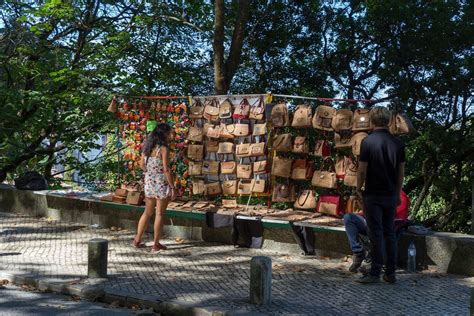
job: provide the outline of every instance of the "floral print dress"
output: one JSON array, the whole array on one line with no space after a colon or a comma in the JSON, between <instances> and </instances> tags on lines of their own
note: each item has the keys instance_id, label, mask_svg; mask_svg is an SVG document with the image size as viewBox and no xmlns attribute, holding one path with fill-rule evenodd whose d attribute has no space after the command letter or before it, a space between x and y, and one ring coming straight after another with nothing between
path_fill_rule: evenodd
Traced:
<instances>
[{"instance_id":1,"label":"floral print dress","mask_svg":"<svg viewBox=\"0 0 474 316\"><path fill-rule=\"evenodd\" d=\"M167 181L164 173L163 162L162 162L160 150L158 150L157 155L149 157L145 156L146 169L145 176L145 184L144 189L145 193L145 197L149 198L153 198L164 199L170 197L171 193L171 189Z\"/></svg>"}]
</instances>

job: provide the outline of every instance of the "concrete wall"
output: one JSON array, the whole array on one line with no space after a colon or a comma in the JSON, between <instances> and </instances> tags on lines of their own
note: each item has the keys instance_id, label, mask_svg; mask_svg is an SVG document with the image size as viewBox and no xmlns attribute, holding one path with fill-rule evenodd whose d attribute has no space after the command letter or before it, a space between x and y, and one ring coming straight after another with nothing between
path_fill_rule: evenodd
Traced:
<instances>
[{"instance_id":1,"label":"concrete wall","mask_svg":"<svg viewBox=\"0 0 474 316\"><path fill-rule=\"evenodd\" d=\"M26 214L39 217L49 217L59 220L79 223L87 225L98 224L104 227L118 226L134 231L143 208L119 204L49 195L27 191L20 191L4 186L0 186L0 212L10 212ZM469 276L474 276L474 236L449 233L437 233L427 236L421 236L405 233L399 243L399 265L404 266L407 260L407 249L410 242L414 240L417 250L417 263L419 269L433 268L443 273L451 273ZM231 244L231 228L210 228L206 226L203 214L186 212L168 211L165 226L165 234L171 237L180 237L186 239ZM316 252L318 256L340 257L351 253L344 229L335 227L324 227L312 225L316 241ZM264 249L293 254L301 253L292 235L289 224L283 222L277 223L263 220L264 228Z\"/></svg>"}]
</instances>

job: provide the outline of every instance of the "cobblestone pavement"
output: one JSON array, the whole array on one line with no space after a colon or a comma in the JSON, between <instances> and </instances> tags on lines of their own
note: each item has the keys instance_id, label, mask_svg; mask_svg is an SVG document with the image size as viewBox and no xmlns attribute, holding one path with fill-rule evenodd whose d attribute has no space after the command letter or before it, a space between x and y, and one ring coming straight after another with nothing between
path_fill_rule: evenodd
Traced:
<instances>
[{"instance_id":1,"label":"cobblestone pavement","mask_svg":"<svg viewBox=\"0 0 474 316\"><path fill-rule=\"evenodd\" d=\"M83 277L87 272L87 241L91 238L100 237L109 239L109 280L104 284L109 288L137 293L158 295L162 300L173 300L190 304L270 314L338 314L351 315L355 314L426 315L449 314L468 315L470 288L474 286L474 278L470 278L426 272L415 274L399 273L397 284L360 285L353 282L357 276L347 272L348 263L340 260L330 260L293 256L266 251L237 248L227 245L171 240L164 240L169 250L153 254L147 249L134 249L129 245L134 233L127 231L113 231L109 229L95 229L81 225L25 216L0 213L0 269L66 279ZM264 255L272 257L273 269L272 304L268 307L256 307L248 303L249 265L251 256Z\"/></svg>"}]
</instances>

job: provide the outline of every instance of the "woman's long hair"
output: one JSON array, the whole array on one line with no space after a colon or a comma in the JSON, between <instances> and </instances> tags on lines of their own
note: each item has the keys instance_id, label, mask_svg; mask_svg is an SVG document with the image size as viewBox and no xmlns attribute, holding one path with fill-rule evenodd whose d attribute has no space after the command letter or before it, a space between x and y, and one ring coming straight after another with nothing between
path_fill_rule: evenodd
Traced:
<instances>
[{"instance_id":1,"label":"woman's long hair","mask_svg":"<svg viewBox=\"0 0 474 316\"><path fill-rule=\"evenodd\" d=\"M153 150L156 146L163 146L168 147L168 140L169 134L171 131L171 127L165 123L159 123L155 128L148 136L143 149L143 152L145 156L150 156Z\"/></svg>"}]
</instances>

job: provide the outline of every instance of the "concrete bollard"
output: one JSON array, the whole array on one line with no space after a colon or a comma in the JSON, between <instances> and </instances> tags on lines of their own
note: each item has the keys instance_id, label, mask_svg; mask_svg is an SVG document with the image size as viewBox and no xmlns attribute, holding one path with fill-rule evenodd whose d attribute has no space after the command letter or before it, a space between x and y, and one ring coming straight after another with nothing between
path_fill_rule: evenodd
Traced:
<instances>
[{"instance_id":1,"label":"concrete bollard","mask_svg":"<svg viewBox=\"0 0 474 316\"><path fill-rule=\"evenodd\" d=\"M100 238L89 239L88 246L88 278L107 278L108 244L108 240Z\"/></svg>"},{"instance_id":2,"label":"concrete bollard","mask_svg":"<svg viewBox=\"0 0 474 316\"><path fill-rule=\"evenodd\" d=\"M250 301L252 304L263 305L269 305L271 302L271 294L272 272L272 267L271 258L263 256L256 256L251 259L250 268Z\"/></svg>"}]
</instances>

